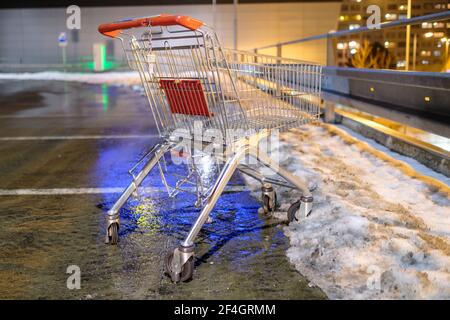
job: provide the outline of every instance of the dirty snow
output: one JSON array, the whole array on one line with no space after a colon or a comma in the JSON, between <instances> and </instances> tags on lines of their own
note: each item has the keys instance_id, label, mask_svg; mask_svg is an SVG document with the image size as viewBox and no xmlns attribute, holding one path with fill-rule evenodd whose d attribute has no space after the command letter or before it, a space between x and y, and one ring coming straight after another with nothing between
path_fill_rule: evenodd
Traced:
<instances>
[{"instance_id":1,"label":"dirty snow","mask_svg":"<svg viewBox=\"0 0 450 320\"><path fill-rule=\"evenodd\" d=\"M128 85L137 85L141 83L138 73L133 71L127 72L118 72L96 73L68 73L56 71L48 71L46 72L24 73L0 73L0 80L6 79L11 80L43 80L66 81L70 81L94 84L105 84Z\"/></svg>"},{"instance_id":2,"label":"dirty snow","mask_svg":"<svg viewBox=\"0 0 450 320\"><path fill-rule=\"evenodd\" d=\"M287 156L280 163L299 176L308 180L310 186L318 186L314 192L314 210L310 216L285 228L285 233L290 239L290 246L287 255L296 268L313 283L323 289L331 299L450 299L450 199L417 179L410 178L398 169L354 145L348 144L340 137L319 126L310 126L300 130L295 130L282 135L283 140L280 144L280 154ZM298 200L298 194L294 191L280 190L281 206L279 214L284 217L290 203ZM249 178L248 182L257 187L256 183Z\"/></svg>"}]
</instances>

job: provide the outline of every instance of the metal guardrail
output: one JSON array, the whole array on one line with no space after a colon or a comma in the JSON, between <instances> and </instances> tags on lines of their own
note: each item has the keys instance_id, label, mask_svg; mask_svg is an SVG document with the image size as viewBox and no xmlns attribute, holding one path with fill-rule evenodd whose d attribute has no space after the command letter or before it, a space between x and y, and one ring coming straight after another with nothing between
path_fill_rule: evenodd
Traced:
<instances>
[{"instance_id":1,"label":"metal guardrail","mask_svg":"<svg viewBox=\"0 0 450 320\"><path fill-rule=\"evenodd\" d=\"M410 110L420 112L427 116L434 116L441 119L446 122L450 121L450 108L449 104L450 94L450 74L446 73L419 72L355 68L335 67L325 67L322 88L325 91L346 96L356 99L360 99L374 103L386 104L386 107L391 106L395 106L405 111Z\"/></svg>"},{"instance_id":2,"label":"metal guardrail","mask_svg":"<svg viewBox=\"0 0 450 320\"><path fill-rule=\"evenodd\" d=\"M385 29L409 25L414 25L419 24L425 22L433 22L445 20L450 19L450 10L440 12L422 16L415 17L408 19L401 19L394 21L381 23L376 27L380 28L370 28L366 26L350 30L344 30L322 34L314 36L273 44L255 48L253 49L256 51L269 48L280 47L309 41L334 38L348 35L369 32L375 32L381 29Z\"/></svg>"}]
</instances>

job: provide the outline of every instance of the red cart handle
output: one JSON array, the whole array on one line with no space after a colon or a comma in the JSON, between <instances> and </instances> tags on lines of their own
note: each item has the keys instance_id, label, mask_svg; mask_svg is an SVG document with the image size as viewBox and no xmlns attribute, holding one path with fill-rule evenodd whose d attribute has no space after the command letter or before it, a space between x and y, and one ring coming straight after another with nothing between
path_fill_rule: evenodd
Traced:
<instances>
[{"instance_id":1,"label":"red cart handle","mask_svg":"<svg viewBox=\"0 0 450 320\"><path fill-rule=\"evenodd\" d=\"M98 28L99 32L105 35L113 38L118 36L123 30L132 28L154 26L162 26L179 25L191 30L196 30L204 24L203 22L188 16L162 14L157 16L143 18L139 18L133 19L110 23L101 24Z\"/></svg>"}]
</instances>

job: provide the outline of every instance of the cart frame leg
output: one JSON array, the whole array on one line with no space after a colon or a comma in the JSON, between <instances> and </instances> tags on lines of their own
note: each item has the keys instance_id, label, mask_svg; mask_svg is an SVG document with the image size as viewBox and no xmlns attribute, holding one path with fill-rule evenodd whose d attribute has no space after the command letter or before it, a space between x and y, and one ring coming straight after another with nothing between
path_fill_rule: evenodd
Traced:
<instances>
[{"instance_id":1,"label":"cart frame leg","mask_svg":"<svg viewBox=\"0 0 450 320\"><path fill-rule=\"evenodd\" d=\"M208 218L210 213L214 207L216 203L234 172L235 172L240 162L245 155L248 150L248 146L242 146L236 151L235 155L228 160L223 167L219 176L214 186L211 191L210 195L200 214L197 218L194 224L191 228L186 238L181 244L182 247L192 247L195 239L201 229Z\"/></svg>"},{"instance_id":2,"label":"cart frame leg","mask_svg":"<svg viewBox=\"0 0 450 320\"><path fill-rule=\"evenodd\" d=\"M112 224L117 224L118 228L120 224L119 217L119 211L129 198L136 190L145 178L162 157L172 146L174 143L166 142L156 147L154 153L150 160L146 163L140 172L135 176L133 180L121 195L110 210L108 210L107 214L106 243L110 243L110 228Z\"/></svg>"},{"instance_id":3,"label":"cart frame leg","mask_svg":"<svg viewBox=\"0 0 450 320\"><path fill-rule=\"evenodd\" d=\"M302 196L300 198L299 214L304 217L308 217L312 211L313 197L307 184L305 181L283 168L276 162L271 159L267 154L253 146L249 148L249 155L253 157L259 161L263 164L271 169L280 176L292 184L302 192Z\"/></svg>"},{"instance_id":4,"label":"cart frame leg","mask_svg":"<svg viewBox=\"0 0 450 320\"><path fill-rule=\"evenodd\" d=\"M307 197L311 197L311 193L307 185L307 183L297 176L291 173L282 167L277 163L270 158L266 153L253 147L249 147L249 155L253 157L259 161L263 164L271 169L276 173L303 192L303 196Z\"/></svg>"}]
</instances>

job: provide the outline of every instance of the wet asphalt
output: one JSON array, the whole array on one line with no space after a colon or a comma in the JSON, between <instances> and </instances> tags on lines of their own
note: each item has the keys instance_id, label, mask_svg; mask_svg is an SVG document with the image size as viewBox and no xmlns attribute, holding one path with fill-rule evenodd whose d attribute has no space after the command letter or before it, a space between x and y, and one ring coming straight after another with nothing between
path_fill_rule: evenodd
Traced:
<instances>
[{"instance_id":1,"label":"wet asphalt","mask_svg":"<svg viewBox=\"0 0 450 320\"><path fill-rule=\"evenodd\" d=\"M193 205L194 199L192 195L180 195L172 199L164 192L156 169L146 178L145 186L152 186L151 191L130 200L121 211L120 243L116 246L104 245L105 213L119 195L116 191L70 194L72 190L83 188L124 188L130 181L128 171L146 150L158 140L145 97L127 87L48 81L7 81L0 84L0 299L321 299L326 297L320 289L308 286L308 281L300 275L288 261L285 252L288 247L288 240L283 233L284 221L265 218L258 214L259 203L248 191L228 192L222 195L212 214L213 222L205 226L197 240L194 279L188 283L173 284L163 274L163 261L166 253L173 249L186 234L199 212ZM79 266L81 273L81 289L67 289L67 268L71 265ZM229 184L243 187L243 180L236 173ZM169 162L169 168L179 169ZM31 194L44 190L43 194Z\"/></svg>"}]
</instances>

